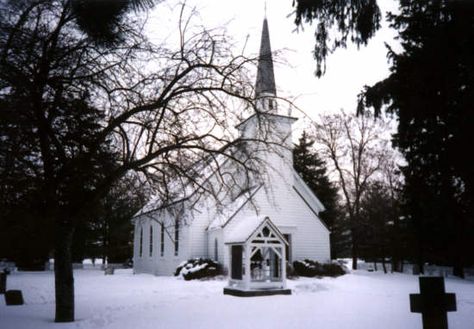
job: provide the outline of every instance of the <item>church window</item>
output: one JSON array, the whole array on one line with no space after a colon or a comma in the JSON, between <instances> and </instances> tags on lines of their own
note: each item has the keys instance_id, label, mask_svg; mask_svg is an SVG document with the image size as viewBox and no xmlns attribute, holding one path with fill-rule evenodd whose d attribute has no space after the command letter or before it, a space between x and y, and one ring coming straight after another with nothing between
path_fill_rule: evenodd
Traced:
<instances>
[{"instance_id":1,"label":"church window","mask_svg":"<svg viewBox=\"0 0 474 329\"><path fill-rule=\"evenodd\" d=\"M151 225L150 224L149 241L149 257L152 257L153 251L153 226Z\"/></svg>"},{"instance_id":2,"label":"church window","mask_svg":"<svg viewBox=\"0 0 474 329\"><path fill-rule=\"evenodd\" d=\"M269 99L269 109L272 110L273 110L274 106L273 101L272 99Z\"/></svg>"},{"instance_id":3,"label":"church window","mask_svg":"<svg viewBox=\"0 0 474 329\"><path fill-rule=\"evenodd\" d=\"M214 260L217 261L218 261L218 242L217 237L214 242Z\"/></svg>"},{"instance_id":4,"label":"church window","mask_svg":"<svg viewBox=\"0 0 474 329\"><path fill-rule=\"evenodd\" d=\"M162 221L161 225L160 248L160 256L163 257L164 255L164 233L165 227L164 229L164 224Z\"/></svg>"},{"instance_id":5,"label":"church window","mask_svg":"<svg viewBox=\"0 0 474 329\"><path fill-rule=\"evenodd\" d=\"M180 220L176 219L175 224L175 256L177 256L179 252L179 221Z\"/></svg>"},{"instance_id":6,"label":"church window","mask_svg":"<svg viewBox=\"0 0 474 329\"><path fill-rule=\"evenodd\" d=\"M283 235L285 239L288 243L285 247L286 261L291 264L292 260L291 253L291 242L292 244L291 234L285 234Z\"/></svg>"},{"instance_id":7,"label":"church window","mask_svg":"<svg viewBox=\"0 0 474 329\"><path fill-rule=\"evenodd\" d=\"M143 253L143 229L144 228L140 227L139 244L139 257L142 257Z\"/></svg>"}]
</instances>

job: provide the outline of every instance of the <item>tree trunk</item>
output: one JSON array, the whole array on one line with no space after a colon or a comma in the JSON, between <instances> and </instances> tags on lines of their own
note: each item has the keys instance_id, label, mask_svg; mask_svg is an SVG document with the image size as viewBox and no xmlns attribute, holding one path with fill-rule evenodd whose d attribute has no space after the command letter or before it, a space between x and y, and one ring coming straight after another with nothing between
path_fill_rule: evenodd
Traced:
<instances>
[{"instance_id":1,"label":"tree trunk","mask_svg":"<svg viewBox=\"0 0 474 329\"><path fill-rule=\"evenodd\" d=\"M453 275L463 279L465 278L464 269L463 265L459 263L459 261L455 263L453 267Z\"/></svg>"},{"instance_id":2,"label":"tree trunk","mask_svg":"<svg viewBox=\"0 0 474 329\"><path fill-rule=\"evenodd\" d=\"M352 268L353 270L357 270L357 266L358 250L357 239L355 235L355 230L353 227L351 230L352 248Z\"/></svg>"},{"instance_id":3,"label":"tree trunk","mask_svg":"<svg viewBox=\"0 0 474 329\"><path fill-rule=\"evenodd\" d=\"M391 266L391 272L401 272L403 271L402 266L402 260L396 256L394 256L392 257Z\"/></svg>"},{"instance_id":4,"label":"tree trunk","mask_svg":"<svg viewBox=\"0 0 474 329\"><path fill-rule=\"evenodd\" d=\"M386 266L385 257L382 257L382 265L384 273L385 274L387 274L387 270Z\"/></svg>"},{"instance_id":5,"label":"tree trunk","mask_svg":"<svg viewBox=\"0 0 474 329\"><path fill-rule=\"evenodd\" d=\"M424 274L424 262L422 257L420 256L418 259L417 263L419 268L419 272L420 274Z\"/></svg>"},{"instance_id":6,"label":"tree trunk","mask_svg":"<svg viewBox=\"0 0 474 329\"><path fill-rule=\"evenodd\" d=\"M55 322L74 322L74 283L72 263L72 258L71 247L74 228L70 225L59 223L56 229L55 246L55 257L54 261L55 277L55 289L56 305Z\"/></svg>"},{"instance_id":7,"label":"tree trunk","mask_svg":"<svg viewBox=\"0 0 474 329\"><path fill-rule=\"evenodd\" d=\"M102 248L102 263L104 267L108 264L109 258L109 228L108 221L109 220L105 219L103 226Z\"/></svg>"}]
</instances>

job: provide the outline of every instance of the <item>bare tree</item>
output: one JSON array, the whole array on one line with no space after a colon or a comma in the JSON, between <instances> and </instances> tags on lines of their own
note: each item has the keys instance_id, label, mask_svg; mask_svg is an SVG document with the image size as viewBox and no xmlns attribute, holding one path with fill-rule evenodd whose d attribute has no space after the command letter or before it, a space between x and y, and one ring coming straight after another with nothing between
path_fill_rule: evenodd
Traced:
<instances>
[{"instance_id":1,"label":"bare tree","mask_svg":"<svg viewBox=\"0 0 474 329\"><path fill-rule=\"evenodd\" d=\"M342 193L343 201L349 222L352 242L352 268L357 270L357 261L359 244L357 232L361 214L361 199L366 190L371 179L377 176L387 159L388 141L382 137L387 134L385 124L368 115L352 116L342 112L337 114L321 116L319 122L314 124L314 132L316 141L319 145L322 156L332 168L333 173Z\"/></svg>"},{"instance_id":2,"label":"bare tree","mask_svg":"<svg viewBox=\"0 0 474 329\"><path fill-rule=\"evenodd\" d=\"M252 152L243 152L245 140L233 138L233 126L245 113L254 109L253 88L248 69L255 61L233 53L228 38L222 31L194 27L183 5L181 10L176 44L153 45L143 36L143 21L129 17L119 26L124 42L106 47L97 44L79 29L70 0L39 1L0 2L0 100L5 117L2 140L8 148L2 148L15 165L11 166L29 173L41 194L41 212L54 230L56 309L55 321L60 322L74 321L74 284L71 257L71 242L77 223L94 216L94 207L120 178L133 171L151 180L161 200L175 200L177 195L184 198L201 193L216 193L209 184L203 184L208 174L202 167L211 167L225 187L232 183L219 158L224 158L243 172L250 172L259 159L252 160ZM15 146L11 140L21 135L22 146Z\"/></svg>"}]
</instances>

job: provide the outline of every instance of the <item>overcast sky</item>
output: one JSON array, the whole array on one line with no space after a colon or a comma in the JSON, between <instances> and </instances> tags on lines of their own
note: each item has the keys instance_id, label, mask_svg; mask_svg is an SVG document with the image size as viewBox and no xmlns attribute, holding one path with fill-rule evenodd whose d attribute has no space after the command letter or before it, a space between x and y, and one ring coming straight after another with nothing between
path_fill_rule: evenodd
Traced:
<instances>
[{"instance_id":1,"label":"overcast sky","mask_svg":"<svg viewBox=\"0 0 474 329\"><path fill-rule=\"evenodd\" d=\"M314 27L307 25L304 31L295 31L292 0L268 0L266 14L268 20L272 51L282 51L280 57L288 64L275 63L275 77L279 96L288 97L295 100L296 105L308 115L314 118L319 114L336 111L343 109L347 112L355 111L357 95L365 84L372 84L388 76L385 42L393 45L395 33L386 26L370 41L368 46L357 50L355 46L351 46L347 49L339 49L327 59L327 73L319 80L314 74L316 65L311 53L314 43ZM265 0L255 0L226 1L220 0L187 0L186 4L197 9L202 24L208 27L226 26L228 32L235 40L239 49L245 48L244 54L249 56L258 52L264 15ZM172 0L164 4L158 4L157 8L150 16L149 25L159 29L160 33L170 34L177 28L170 19L179 14L177 7L170 13ZM396 3L392 0L385 0L381 2L383 12L396 9Z\"/></svg>"}]
</instances>

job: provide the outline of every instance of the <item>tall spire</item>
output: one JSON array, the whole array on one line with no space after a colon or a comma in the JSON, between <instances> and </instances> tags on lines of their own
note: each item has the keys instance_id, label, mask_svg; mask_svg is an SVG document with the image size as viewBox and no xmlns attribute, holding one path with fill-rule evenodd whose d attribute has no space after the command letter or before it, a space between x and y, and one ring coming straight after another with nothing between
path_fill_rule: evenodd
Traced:
<instances>
[{"instance_id":1,"label":"tall spire","mask_svg":"<svg viewBox=\"0 0 474 329\"><path fill-rule=\"evenodd\" d=\"M258 62L257 78L256 83L255 94L257 98L266 94L270 94L276 96L275 80L274 76L273 63L271 51L269 32L267 20L265 16L263 23L260 50Z\"/></svg>"}]
</instances>

